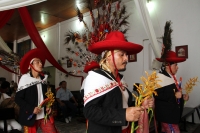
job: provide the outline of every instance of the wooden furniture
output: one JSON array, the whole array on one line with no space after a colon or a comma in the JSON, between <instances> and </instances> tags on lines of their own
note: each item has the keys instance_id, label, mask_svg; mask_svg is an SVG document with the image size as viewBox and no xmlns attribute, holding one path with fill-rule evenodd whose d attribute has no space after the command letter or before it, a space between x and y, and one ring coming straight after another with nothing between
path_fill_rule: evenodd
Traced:
<instances>
[{"instance_id":1,"label":"wooden furniture","mask_svg":"<svg viewBox=\"0 0 200 133\"><path fill-rule=\"evenodd\" d=\"M186 118L189 118L187 117L192 116L192 124L194 124L194 116L195 108L185 107L184 107L181 119L183 122L183 131L187 131L186 126Z\"/></svg>"},{"instance_id":2,"label":"wooden furniture","mask_svg":"<svg viewBox=\"0 0 200 133\"><path fill-rule=\"evenodd\" d=\"M197 114L198 116L200 121L200 115L199 108L200 110L200 105L196 106L198 107L195 107L196 112L197 110Z\"/></svg>"}]
</instances>

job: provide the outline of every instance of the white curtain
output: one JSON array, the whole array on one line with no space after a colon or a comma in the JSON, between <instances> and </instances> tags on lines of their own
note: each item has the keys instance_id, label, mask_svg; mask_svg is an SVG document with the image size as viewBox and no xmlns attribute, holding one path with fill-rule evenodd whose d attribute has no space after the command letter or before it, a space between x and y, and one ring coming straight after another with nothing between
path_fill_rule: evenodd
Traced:
<instances>
[{"instance_id":1,"label":"white curtain","mask_svg":"<svg viewBox=\"0 0 200 133\"><path fill-rule=\"evenodd\" d=\"M0 50L3 50L9 53L13 52L11 50L4 41L1 37L0 35Z\"/></svg>"},{"instance_id":2,"label":"white curtain","mask_svg":"<svg viewBox=\"0 0 200 133\"><path fill-rule=\"evenodd\" d=\"M47 0L0 0L0 11L9 10L9 9L13 9L17 8L31 5L36 4Z\"/></svg>"}]
</instances>

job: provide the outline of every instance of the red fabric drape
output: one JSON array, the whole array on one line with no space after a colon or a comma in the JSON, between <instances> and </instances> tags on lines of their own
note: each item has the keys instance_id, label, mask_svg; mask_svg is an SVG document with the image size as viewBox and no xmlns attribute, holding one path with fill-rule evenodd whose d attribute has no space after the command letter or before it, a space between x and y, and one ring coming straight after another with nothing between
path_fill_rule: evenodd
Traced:
<instances>
[{"instance_id":1,"label":"red fabric drape","mask_svg":"<svg viewBox=\"0 0 200 133\"><path fill-rule=\"evenodd\" d=\"M1 67L6 70L12 73L19 75L19 74L13 71L4 65L0 65L0 67Z\"/></svg>"},{"instance_id":2,"label":"red fabric drape","mask_svg":"<svg viewBox=\"0 0 200 133\"><path fill-rule=\"evenodd\" d=\"M0 28L1 28L6 24L13 14L14 12L13 8L12 10L1 11L0 14Z\"/></svg>"},{"instance_id":3,"label":"red fabric drape","mask_svg":"<svg viewBox=\"0 0 200 133\"><path fill-rule=\"evenodd\" d=\"M45 55L47 60L55 67L61 71L69 75L76 77L81 77L82 79L81 83L83 80L83 76L79 76L73 75L69 73L58 64L58 62L57 62L49 51L48 49L41 38L41 37L34 24L26 7L22 7L18 9L20 15L23 23L30 37L36 46L37 48L41 48L44 52L44 56Z\"/></svg>"}]
</instances>

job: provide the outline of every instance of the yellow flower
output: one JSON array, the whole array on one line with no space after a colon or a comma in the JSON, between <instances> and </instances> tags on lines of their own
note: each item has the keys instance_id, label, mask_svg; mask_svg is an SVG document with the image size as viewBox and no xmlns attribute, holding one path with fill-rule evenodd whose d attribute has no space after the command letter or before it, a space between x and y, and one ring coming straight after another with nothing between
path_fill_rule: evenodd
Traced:
<instances>
[{"instance_id":1,"label":"yellow flower","mask_svg":"<svg viewBox=\"0 0 200 133\"><path fill-rule=\"evenodd\" d=\"M143 86L141 83L138 87L135 83L134 86L136 86L137 90L139 94L139 96L136 96L134 93L133 96L135 97L136 101L136 106L140 106L141 104L145 99L146 98L152 97L153 93L155 95L157 95L157 92L155 90L156 88L160 88L161 86L157 83L161 81L162 80L157 80L158 76L157 78L156 71L153 71L151 75L147 74L149 73L145 71L147 78L143 77L142 75L141 80L143 82Z\"/></svg>"},{"instance_id":2,"label":"yellow flower","mask_svg":"<svg viewBox=\"0 0 200 133\"><path fill-rule=\"evenodd\" d=\"M51 105L54 103L55 99L54 95L51 91L51 89L48 89L48 90L45 95L50 99L48 103L47 102L47 107L53 106Z\"/></svg>"},{"instance_id":3,"label":"yellow flower","mask_svg":"<svg viewBox=\"0 0 200 133\"><path fill-rule=\"evenodd\" d=\"M191 78L186 82L185 87L185 89L183 89L187 92L185 93L188 94L193 90L193 87L197 84L195 83L200 81L198 81L198 77L193 77L195 78Z\"/></svg>"}]
</instances>

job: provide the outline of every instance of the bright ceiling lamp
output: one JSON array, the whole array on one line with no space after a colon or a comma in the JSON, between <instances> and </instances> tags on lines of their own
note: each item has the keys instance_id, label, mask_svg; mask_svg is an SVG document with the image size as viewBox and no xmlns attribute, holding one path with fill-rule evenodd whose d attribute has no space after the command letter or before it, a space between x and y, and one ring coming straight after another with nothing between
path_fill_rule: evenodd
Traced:
<instances>
[{"instance_id":1,"label":"bright ceiling lamp","mask_svg":"<svg viewBox=\"0 0 200 133\"><path fill-rule=\"evenodd\" d=\"M153 0L147 0L147 1L146 5L149 12L149 13L153 12L153 11L155 7L155 3L153 2L151 1Z\"/></svg>"},{"instance_id":2,"label":"bright ceiling lamp","mask_svg":"<svg viewBox=\"0 0 200 133\"><path fill-rule=\"evenodd\" d=\"M0 11L8 10L17 8L22 7L23 7L39 3L47 0L0 0Z\"/></svg>"}]
</instances>

